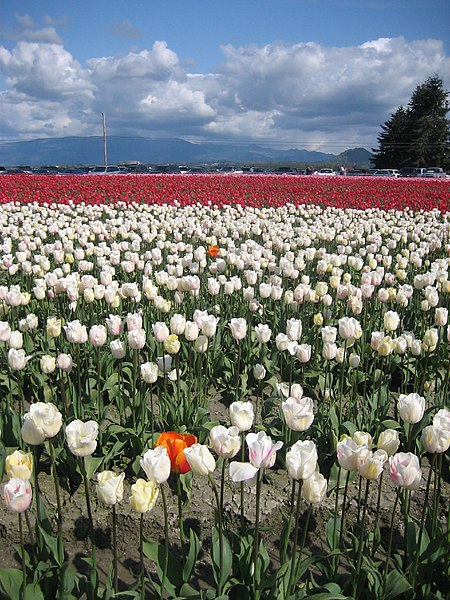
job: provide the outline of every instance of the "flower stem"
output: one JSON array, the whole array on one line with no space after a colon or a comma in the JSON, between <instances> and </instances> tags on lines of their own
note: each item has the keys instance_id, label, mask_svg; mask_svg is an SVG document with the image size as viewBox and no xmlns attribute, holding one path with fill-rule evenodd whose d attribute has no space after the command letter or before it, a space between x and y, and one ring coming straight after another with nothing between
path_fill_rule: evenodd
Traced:
<instances>
[{"instance_id":1,"label":"flower stem","mask_svg":"<svg viewBox=\"0 0 450 600\"><path fill-rule=\"evenodd\" d=\"M420 525L418 538L417 549L415 555L413 564L411 569L411 573L412 577L411 586L414 591L416 578L419 559L421 551L421 545L422 539L425 520L425 516L427 511L429 494L433 470L435 466L437 456L435 452L433 455L432 462L430 466L429 475L428 474L426 489L422 512Z\"/></svg>"},{"instance_id":2,"label":"flower stem","mask_svg":"<svg viewBox=\"0 0 450 600\"><path fill-rule=\"evenodd\" d=\"M381 598L385 598L385 591L386 585L387 575L391 553L393 536L393 532L395 515L401 491L400 486L397 490L397 492L393 507L390 528L388 547L386 555L385 569L384 569L382 589Z\"/></svg>"},{"instance_id":3,"label":"flower stem","mask_svg":"<svg viewBox=\"0 0 450 600\"><path fill-rule=\"evenodd\" d=\"M253 600L257 600L259 596L258 590L257 589L258 583L257 563L259 552L259 529L260 507L261 486L264 470L261 468L257 474L256 495L256 507L254 535L253 558Z\"/></svg>"},{"instance_id":4,"label":"flower stem","mask_svg":"<svg viewBox=\"0 0 450 600\"><path fill-rule=\"evenodd\" d=\"M169 539L168 516L167 503L165 493L163 486L161 486L161 494L163 506L164 516L164 537L165 535L164 544L164 557L163 570L161 584L160 594L161 600L163 600L165 583L167 575L168 564L169 550Z\"/></svg>"},{"instance_id":5,"label":"flower stem","mask_svg":"<svg viewBox=\"0 0 450 600\"><path fill-rule=\"evenodd\" d=\"M24 555L25 557L24 540L23 531L22 518L22 514L18 512L19 524L19 532L21 549L22 569L23 580L22 581L22 585L20 589L21 600L25 600L26 581L27 577L26 572L26 565Z\"/></svg>"},{"instance_id":6,"label":"flower stem","mask_svg":"<svg viewBox=\"0 0 450 600\"><path fill-rule=\"evenodd\" d=\"M140 533L139 544L140 566L140 586L141 600L145 600L145 569L144 565L143 542L143 512L140 515Z\"/></svg>"},{"instance_id":7,"label":"flower stem","mask_svg":"<svg viewBox=\"0 0 450 600\"><path fill-rule=\"evenodd\" d=\"M113 562L114 584L114 593L117 594L119 590L118 589L118 568L117 545L117 534L116 511L116 505L114 504L112 508L112 524L113 546Z\"/></svg>"},{"instance_id":8,"label":"flower stem","mask_svg":"<svg viewBox=\"0 0 450 600\"><path fill-rule=\"evenodd\" d=\"M51 439L48 444L51 461L51 466L52 474L54 482L56 497L57 505L57 518L58 540L58 558L60 562L60 565L62 565L64 561L63 543L62 530L62 510L60 493L59 484L56 466L55 454L53 444Z\"/></svg>"},{"instance_id":9,"label":"flower stem","mask_svg":"<svg viewBox=\"0 0 450 600\"><path fill-rule=\"evenodd\" d=\"M292 550L291 557L291 565L289 578L288 591L288 596L294 593L293 587L295 584L295 579L294 574L296 570L297 561L296 561L299 524L300 510L301 496L303 484L303 480L299 480L299 485L297 493L295 520L294 537ZM300 558L301 561L301 555Z\"/></svg>"},{"instance_id":10,"label":"flower stem","mask_svg":"<svg viewBox=\"0 0 450 600\"><path fill-rule=\"evenodd\" d=\"M184 530L183 516L182 507L182 494L180 477L178 474L177 481L177 485L178 507L179 531L181 548L182 552L183 560L184 561L186 557L185 547Z\"/></svg>"},{"instance_id":11,"label":"flower stem","mask_svg":"<svg viewBox=\"0 0 450 600\"><path fill-rule=\"evenodd\" d=\"M354 597L357 598L358 596L358 588L362 559L362 553L364 542L365 526L365 522L366 512L368 500L368 496L370 480L367 478L366 482L364 504L363 508L363 512L361 522L361 529L357 556L356 569L353 583Z\"/></svg>"}]
</instances>

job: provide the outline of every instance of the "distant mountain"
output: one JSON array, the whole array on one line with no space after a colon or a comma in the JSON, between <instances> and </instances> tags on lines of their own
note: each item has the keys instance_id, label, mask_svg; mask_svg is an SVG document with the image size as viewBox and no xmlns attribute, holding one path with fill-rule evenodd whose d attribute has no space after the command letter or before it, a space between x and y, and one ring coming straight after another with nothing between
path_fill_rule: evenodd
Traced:
<instances>
[{"instance_id":1,"label":"distant mountain","mask_svg":"<svg viewBox=\"0 0 450 600\"><path fill-rule=\"evenodd\" d=\"M217 162L250 163L304 163L366 164L372 155L366 150L362 148L347 151L337 156L332 154L298 149L281 150L254 144L250 145L203 143L193 143L180 139L150 139L133 136L109 136L107 140L107 156L109 164L134 160L146 163L212 163ZM88 137L73 137L49 138L26 141L0 142L0 165L8 167L22 165L36 166L49 165L103 164L103 139L101 135Z\"/></svg>"},{"instance_id":2,"label":"distant mountain","mask_svg":"<svg viewBox=\"0 0 450 600\"><path fill-rule=\"evenodd\" d=\"M338 155L337 155L336 159L339 163L345 166L357 166L369 168L373 167L371 160L373 156L371 153L364 148L353 148L345 151Z\"/></svg>"}]
</instances>

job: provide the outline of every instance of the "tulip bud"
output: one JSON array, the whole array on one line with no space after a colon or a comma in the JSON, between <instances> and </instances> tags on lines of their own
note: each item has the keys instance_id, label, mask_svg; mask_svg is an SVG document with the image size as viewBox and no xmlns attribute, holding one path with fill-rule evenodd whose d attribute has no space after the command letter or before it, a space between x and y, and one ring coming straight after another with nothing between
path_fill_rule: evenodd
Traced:
<instances>
[{"instance_id":1,"label":"tulip bud","mask_svg":"<svg viewBox=\"0 0 450 600\"><path fill-rule=\"evenodd\" d=\"M138 479L131 487L131 495L129 499L131 507L134 511L142 514L148 512L154 508L159 494L159 485L154 481L146 481L142 479Z\"/></svg>"},{"instance_id":2,"label":"tulip bud","mask_svg":"<svg viewBox=\"0 0 450 600\"><path fill-rule=\"evenodd\" d=\"M302 490L302 494L306 502L313 504L320 504L326 496L327 486L327 481L324 476L317 471L315 471L308 479L304 480Z\"/></svg>"},{"instance_id":3,"label":"tulip bud","mask_svg":"<svg viewBox=\"0 0 450 600\"><path fill-rule=\"evenodd\" d=\"M97 474L97 491L98 499L103 503L107 505L112 506L122 501L123 497L123 483L125 475L123 472L118 475L111 471L104 471Z\"/></svg>"},{"instance_id":4,"label":"tulip bud","mask_svg":"<svg viewBox=\"0 0 450 600\"><path fill-rule=\"evenodd\" d=\"M235 401L230 405L229 410L230 414L230 418L232 425L236 426L241 432L249 430L252 426L254 417L254 413L252 404L248 401Z\"/></svg>"},{"instance_id":5,"label":"tulip bud","mask_svg":"<svg viewBox=\"0 0 450 600\"><path fill-rule=\"evenodd\" d=\"M3 486L3 497L5 502L9 509L16 513L22 513L29 508L32 498L32 488L29 480L25 480L18 478L12 478Z\"/></svg>"}]
</instances>

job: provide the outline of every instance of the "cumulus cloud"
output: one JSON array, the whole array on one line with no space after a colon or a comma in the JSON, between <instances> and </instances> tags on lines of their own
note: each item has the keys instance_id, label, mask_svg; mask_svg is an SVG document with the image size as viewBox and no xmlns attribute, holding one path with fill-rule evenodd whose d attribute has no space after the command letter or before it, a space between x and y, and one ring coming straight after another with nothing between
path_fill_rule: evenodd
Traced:
<instances>
[{"instance_id":1,"label":"cumulus cloud","mask_svg":"<svg viewBox=\"0 0 450 600\"><path fill-rule=\"evenodd\" d=\"M184 61L163 41L155 41L151 48L121 56L93 57L83 67L60 43L19 40L12 49L0 46L0 74L4 76L5 88L0 94L0 137L37 137L100 132L100 112L107 112L109 133L151 136L183 137L200 140L260 142L333 151L359 145L369 148L374 145L382 123L401 105L407 104L416 86L435 73L441 76L447 89L450 85L450 59L445 55L442 42L434 40L407 41L401 37L373 40L352 47L328 47L314 43L283 44L275 43L262 46L222 46L223 61L214 72L206 74L188 72ZM24 19L23 30L33 30L33 23Z\"/></svg>"}]
</instances>

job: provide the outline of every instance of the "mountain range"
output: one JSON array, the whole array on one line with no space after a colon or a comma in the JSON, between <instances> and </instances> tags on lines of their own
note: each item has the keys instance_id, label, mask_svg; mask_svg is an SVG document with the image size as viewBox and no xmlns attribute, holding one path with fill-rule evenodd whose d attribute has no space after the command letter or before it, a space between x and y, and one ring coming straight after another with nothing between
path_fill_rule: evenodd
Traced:
<instances>
[{"instance_id":1,"label":"mountain range","mask_svg":"<svg viewBox=\"0 0 450 600\"><path fill-rule=\"evenodd\" d=\"M285 150L251 144L247 145L211 143L194 143L175 138L163 139L150 139L134 136L108 136L107 141L107 153L108 165L128 161L137 161L154 164L167 163L207 164L216 163L251 163L324 164L369 167L372 154L364 148L354 148L337 155L333 154L294 148ZM47 165L57 165L66 166L71 165L104 164L103 136L91 136L87 137L69 137L47 138L24 141L0 141L0 165L7 167L22 165L36 166Z\"/></svg>"}]
</instances>

